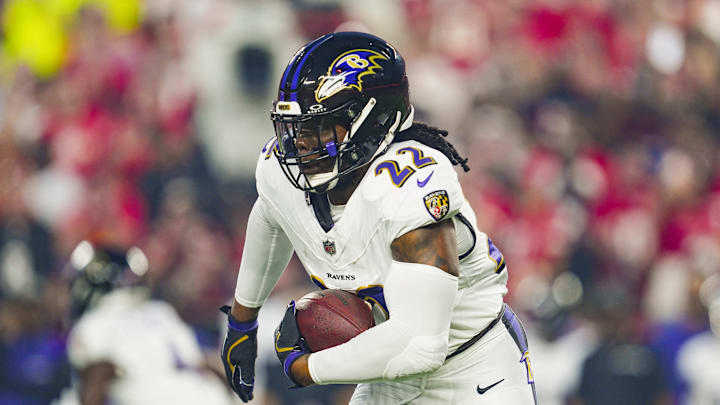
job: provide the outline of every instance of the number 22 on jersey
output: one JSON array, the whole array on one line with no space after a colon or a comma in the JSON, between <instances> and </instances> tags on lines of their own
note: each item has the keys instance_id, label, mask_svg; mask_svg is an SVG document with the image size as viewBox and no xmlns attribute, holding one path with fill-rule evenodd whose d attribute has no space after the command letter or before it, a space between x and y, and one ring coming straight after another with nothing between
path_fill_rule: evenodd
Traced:
<instances>
[{"instance_id":1,"label":"number 22 on jersey","mask_svg":"<svg viewBox=\"0 0 720 405\"><path fill-rule=\"evenodd\" d=\"M409 178L419 169L428 166L433 165L438 163L431 157L426 157L422 151L422 150L412 147L405 147L398 150L396 155L411 154L414 167L409 166L405 166L401 169L397 161L393 160L386 160L379 163L375 169L375 175L378 176L384 171L388 173L393 184L397 187L402 187Z\"/></svg>"}]
</instances>

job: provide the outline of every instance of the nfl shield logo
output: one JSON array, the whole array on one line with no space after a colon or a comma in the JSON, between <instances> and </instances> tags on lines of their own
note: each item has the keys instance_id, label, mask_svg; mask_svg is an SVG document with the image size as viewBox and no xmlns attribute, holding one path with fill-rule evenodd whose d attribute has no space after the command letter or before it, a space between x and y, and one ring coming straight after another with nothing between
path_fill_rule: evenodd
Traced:
<instances>
[{"instance_id":1,"label":"nfl shield logo","mask_svg":"<svg viewBox=\"0 0 720 405\"><path fill-rule=\"evenodd\" d=\"M335 241L326 240L324 241L323 242L323 246L326 253L332 255L336 254L336 250Z\"/></svg>"}]
</instances>

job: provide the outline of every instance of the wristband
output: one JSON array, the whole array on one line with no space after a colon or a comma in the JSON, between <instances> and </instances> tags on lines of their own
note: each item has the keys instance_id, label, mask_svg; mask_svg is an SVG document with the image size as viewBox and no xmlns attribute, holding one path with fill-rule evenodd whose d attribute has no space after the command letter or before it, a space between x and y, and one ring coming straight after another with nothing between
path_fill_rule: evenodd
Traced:
<instances>
[{"instance_id":1,"label":"wristband","mask_svg":"<svg viewBox=\"0 0 720 405\"><path fill-rule=\"evenodd\" d=\"M234 330L246 333L258 327L258 323L257 319L252 321L245 322L241 322L234 319L229 314L228 319L228 327Z\"/></svg>"}]
</instances>

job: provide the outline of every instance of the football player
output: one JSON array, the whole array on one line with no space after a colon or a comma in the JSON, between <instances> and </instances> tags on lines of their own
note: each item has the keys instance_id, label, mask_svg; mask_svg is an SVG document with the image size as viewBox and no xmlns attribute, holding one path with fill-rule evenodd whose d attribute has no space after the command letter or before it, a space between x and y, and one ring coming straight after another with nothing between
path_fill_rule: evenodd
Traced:
<instances>
[{"instance_id":1,"label":"football player","mask_svg":"<svg viewBox=\"0 0 720 405\"><path fill-rule=\"evenodd\" d=\"M174 404L205 404L228 405L234 402L231 393L222 382L222 377L211 372L192 331L181 319L168 303L150 298L149 291L142 283L148 267L147 259L140 249L132 248L126 252L99 248L84 240L73 251L68 269L71 273L70 298L71 313L74 321L68 340L68 354L76 376L75 387L64 392L56 405L149 404L169 403Z\"/></svg>"},{"instance_id":2,"label":"football player","mask_svg":"<svg viewBox=\"0 0 720 405\"><path fill-rule=\"evenodd\" d=\"M464 197L453 164L469 170L464 160L445 138L447 132L413 121L404 60L394 47L374 35L352 32L340 32L323 36L302 47L292 58L280 80L279 92L271 113L276 135L261 150L256 171L258 197L248 220L247 236L232 307L227 307L229 330L221 353L228 382L244 402L252 399L256 350L257 314L295 251L313 282L321 288L337 288L354 292L373 304L374 313L385 321L341 345L310 355L296 326L294 301L290 303L275 336L275 349L286 374L296 385L358 383L350 404L499 404L535 404L534 384L526 336L518 318L503 301L508 276L503 256L487 235L477 229L474 211Z\"/></svg>"}]
</instances>

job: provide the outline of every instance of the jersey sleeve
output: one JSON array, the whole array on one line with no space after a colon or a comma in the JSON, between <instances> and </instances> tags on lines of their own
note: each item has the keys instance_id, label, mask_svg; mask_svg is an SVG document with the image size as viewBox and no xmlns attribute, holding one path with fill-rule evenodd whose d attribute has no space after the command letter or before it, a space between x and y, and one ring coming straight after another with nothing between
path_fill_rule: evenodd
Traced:
<instances>
[{"instance_id":1,"label":"jersey sleeve","mask_svg":"<svg viewBox=\"0 0 720 405\"><path fill-rule=\"evenodd\" d=\"M249 216L241 263L237 279L235 298L237 302L247 307L254 308L262 306L288 264L293 252L292 244L280 226L269 213L270 209L261 195L257 200Z\"/></svg>"},{"instance_id":2,"label":"jersey sleeve","mask_svg":"<svg viewBox=\"0 0 720 405\"><path fill-rule=\"evenodd\" d=\"M279 186L279 181L286 181L275 156L277 148L277 141L274 136L264 145L258 157L255 174L256 184L256 188L259 195L270 199Z\"/></svg>"},{"instance_id":3,"label":"jersey sleeve","mask_svg":"<svg viewBox=\"0 0 720 405\"><path fill-rule=\"evenodd\" d=\"M414 176L404 183L402 187L397 188L387 195L383 204L384 208L387 237L392 241L412 230L451 218L459 212L465 201L457 175L448 159L435 150L435 155L433 157L438 163L418 169Z\"/></svg>"},{"instance_id":4,"label":"jersey sleeve","mask_svg":"<svg viewBox=\"0 0 720 405\"><path fill-rule=\"evenodd\" d=\"M273 212L271 201L281 195L286 186L287 180L282 172L275 155L278 141L273 137L265 144L258 158L256 170L256 186L259 196L255 203L249 216L240 268L238 273L235 296L237 302L247 307L257 308L263 305L289 262L293 252L292 245Z\"/></svg>"}]
</instances>

